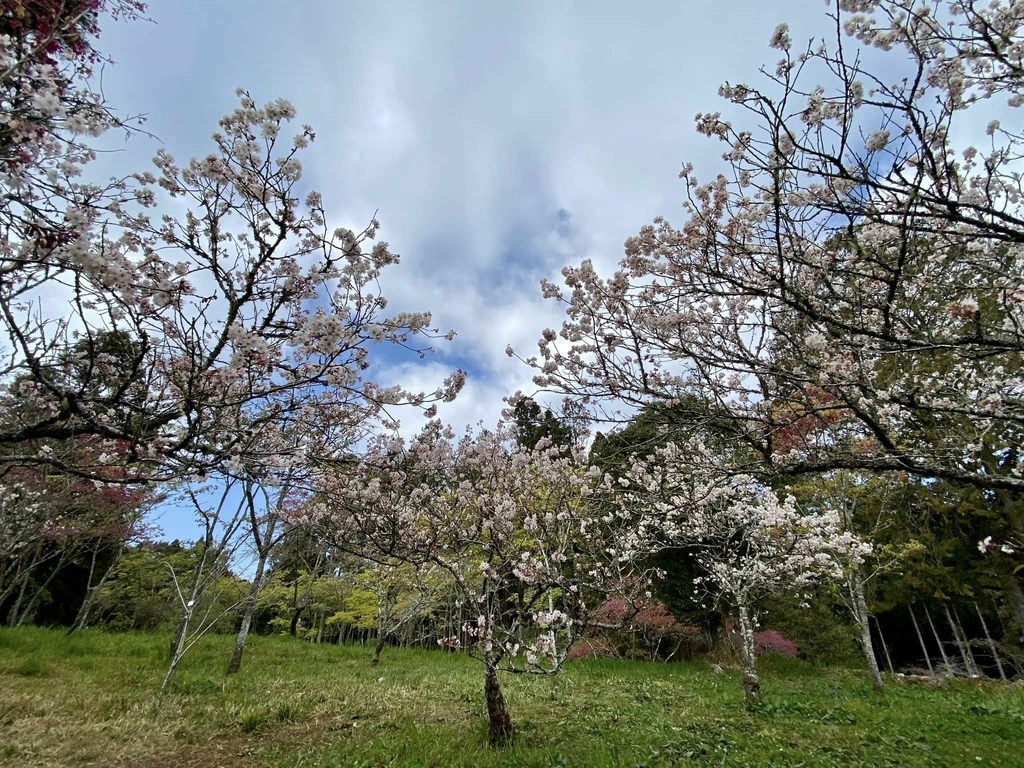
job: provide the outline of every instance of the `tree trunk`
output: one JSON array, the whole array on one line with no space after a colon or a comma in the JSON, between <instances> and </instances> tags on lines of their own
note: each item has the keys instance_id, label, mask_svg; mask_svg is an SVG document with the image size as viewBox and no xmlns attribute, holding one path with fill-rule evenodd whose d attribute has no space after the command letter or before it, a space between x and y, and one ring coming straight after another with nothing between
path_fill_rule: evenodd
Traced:
<instances>
[{"instance_id":1,"label":"tree trunk","mask_svg":"<svg viewBox=\"0 0 1024 768\"><path fill-rule=\"evenodd\" d=\"M159 691L158 697L161 701L174 677L179 663L185 652L188 627L195 605L191 600L185 607L180 622L181 629L176 639L175 645L172 651L172 658L168 669Z\"/></svg>"},{"instance_id":2,"label":"tree trunk","mask_svg":"<svg viewBox=\"0 0 1024 768\"><path fill-rule=\"evenodd\" d=\"M379 629L373 658L371 662L371 666L378 666L382 651L385 645L386 637L385 633Z\"/></svg>"},{"instance_id":3,"label":"tree trunk","mask_svg":"<svg viewBox=\"0 0 1024 768\"><path fill-rule=\"evenodd\" d=\"M890 653L882 631L881 625L876 616L875 619L876 628L886 661L887 667L890 674L895 674L895 672Z\"/></svg>"},{"instance_id":4,"label":"tree trunk","mask_svg":"<svg viewBox=\"0 0 1024 768\"><path fill-rule=\"evenodd\" d=\"M750 614L748 605L742 599L738 601L739 620L744 667L742 681L745 697L748 704L755 704L759 702L760 692L760 687L756 669L756 660L753 619Z\"/></svg>"},{"instance_id":5,"label":"tree trunk","mask_svg":"<svg viewBox=\"0 0 1024 768\"><path fill-rule=\"evenodd\" d=\"M911 605L910 610L910 617L911 615L913 625L923 651L925 660L930 673L934 674L934 668L931 661L929 653L924 640L915 614Z\"/></svg>"},{"instance_id":6,"label":"tree trunk","mask_svg":"<svg viewBox=\"0 0 1024 768\"><path fill-rule=\"evenodd\" d=\"M872 682L873 689L877 692L883 691L883 682L873 646L870 629L870 616L868 612L863 583L858 567L854 567L851 573L850 585L851 595L853 599L855 619L860 629L860 641Z\"/></svg>"},{"instance_id":7,"label":"tree trunk","mask_svg":"<svg viewBox=\"0 0 1024 768\"><path fill-rule=\"evenodd\" d=\"M964 637L961 633L950 611L948 604L943 604L945 614L949 625L954 636L954 641L957 646L965 666L965 670L968 676L977 677L978 675L972 655Z\"/></svg>"},{"instance_id":8,"label":"tree trunk","mask_svg":"<svg viewBox=\"0 0 1024 768\"><path fill-rule=\"evenodd\" d=\"M260 552L256 571L248 594L245 601L240 627L227 671L228 674L233 674L239 671L241 664L245 645L258 602L259 595L263 585L263 576L269 553L269 548L263 547Z\"/></svg>"},{"instance_id":9,"label":"tree trunk","mask_svg":"<svg viewBox=\"0 0 1024 768\"><path fill-rule=\"evenodd\" d=\"M971 641L967 636L955 605L954 604L952 611L956 625L971 667L971 675L978 677L984 676L974 656Z\"/></svg>"},{"instance_id":10,"label":"tree trunk","mask_svg":"<svg viewBox=\"0 0 1024 768\"><path fill-rule=\"evenodd\" d=\"M949 657L945 650L943 643L937 631L926 604L924 608L928 622L938 645L947 674L951 673L952 669Z\"/></svg>"},{"instance_id":11,"label":"tree trunk","mask_svg":"<svg viewBox=\"0 0 1024 768\"><path fill-rule=\"evenodd\" d=\"M322 556L318 556L311 571L306 571L309 579L304 591L301 601L298 596L298 579L294 583L293 597L294 613L291 622L289 632L290 636L296 637L298 624L301 615L309 605L311 592L314 582L317 578Z\"/></svg>"},{"instance_id":12,"label":"tree trunk","mask_svg":"<svg viewBox=\"0 0 1024 768\"><path fill-rule=\"evenodd\" d=\"M57 575L60 573L66 562L69 559L66 552L62 552L56 566L52 569L44 582L36 587L27 605L20 609L20 613L17 618L16 626L20 627L23 626L27 619L33 615L41 597L45 594L49 586ZM19 605L24 594L24 589L19 596ZM26 584L29 582L26 576Z\"/></svg>"},{"instance_id":13,"label":"tree trunk","mask_svg":"<svg viewBox=\"0 0 1024 768\"><path fill-rule=\"evenodd\" d=\"M513 734L513 728L509 712L501 690L495 665L489 659L486 663L485 693L489 722L489 742L492 747L502 746L510 740Z\"/></svg>"},{"instance_id":14,"label":"tree trunk","mask_svg":"<svg viewBox=\"0 0 1024 768\"><path fill-rule=\"evenodd\" d=\"M9 572L5 573L5 577L12 571L14 575L10 581L9 585L0 595L0 604L4 603L17 592L17 597L9 609L6 619L9 627L17 627L22 602L31 579L31 574L50 557L44 557L42 543L37 543L27 566L23 566L19 573L18 566L18 561L15 561Z\"/></svg>"},{"instance_id":15,"label":"tree trunk","mask_svg":"<svg viewBox=\"0 0 1024 768\"><path fill-rule=\"evenodd\" d=\"M299 607L294 610L289 629L289 633L291 637L297 637L297 627L301 615L304 611L306 607Z\"/></svg>"},{"instance_id":16,"label":"tree trunk","mask_svg":"<svg viewBox=\"0 0 1024 768\"><path fill-rule=\"evenodd\" d=\"M30 578L31 572L27 570L22 578L21 586L17 598L9 611L8 618L8 625L13 628L19 625L19 618L21 607Z\"/></svg>"},{"instance_id":17,"label":"tree trunk","mask_svg":"<svg viewBox=\"0 0 1024 768\"><path fill-rule=\"evenodd\" d=\"M124 551L125 543L122 541L116 554L97 584L92 586L93 569L97 554L94 550L88 581L86 593L74 624L68 631L69 635L76 631L86 628L93 607L110 575L119 561Z\"/></svg>"},{"instance_id":18,"label":"tree trunk","mask_svg":"<svg viewBox=\"0 0 1024 768\"><path fill-rule=\"evenodd\" d=\"M100 548L98 544L92 550L89 569L86 581L86 587L82 602L77 613L74 621L66 634L70 635L78 629L84 628L85 623L91 601L91 597L93 593L93 580L98 553Z\"/></svg>"},{"instance_id":19,"label":"tree trunk","mask_svg":"<svg viewBox=\"0 0 1024 768\"><path fill-rule=\"evenodd\" d=\"M187 633L187 626L191 617L192 607L196 601L205 568L206 560L210 546L208 537L206 546L201 557L194 570L189 590L189 601L193 605L184 605L173 635L170 646L170 655L173 660Z\"/></svg>"},{"instance_id":20,"label":"tree trunk","mask_svg":"<svg viewBox=\"0 0 1024 768\"><path fill-rule=\"evenodd\" d=\"M1007 679L999 654L998 649L988 629L987 623L976 601L974 605L980 621L993 658L995 662L1001 680L1006 681Z\"/></svg>"}]
</instances>

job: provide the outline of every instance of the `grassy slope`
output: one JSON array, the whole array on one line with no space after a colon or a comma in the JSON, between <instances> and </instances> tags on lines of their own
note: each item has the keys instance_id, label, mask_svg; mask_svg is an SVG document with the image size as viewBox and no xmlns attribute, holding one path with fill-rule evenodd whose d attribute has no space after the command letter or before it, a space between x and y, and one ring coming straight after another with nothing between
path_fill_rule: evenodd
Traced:
<instances>
[{"instance_id":1,"label":"grassy slope","mask_svg":"<svg viewBox=\"0 0 1024 768\"><path fill-rule=\"evenodd\" d=\"M0 631L0 766L122 765L181 768L238 765L261 766L658 766L675 764L781 766L887 766L1024 765L1024 691L1018 686L960 683L933 690L917 684L891 684L882 696L874 696L862 674L773 660L764 663L764 703L754 711L744 709L737 671L714 676L706 664L584 662L553 678L505 677L506 694L519 734L513 746L498 754L486 748L481 667L471 659L437 652L387 650L378 668L369 667L370 648L307 645L287 638L254 638L241 673L227 680L223 674L232 638L209 637L186 658L175 690L157 711L154 694L162 676L168 639L164 635L84 633L68 638L55 631L30 628Z\"/></svg>"}]
</instances>

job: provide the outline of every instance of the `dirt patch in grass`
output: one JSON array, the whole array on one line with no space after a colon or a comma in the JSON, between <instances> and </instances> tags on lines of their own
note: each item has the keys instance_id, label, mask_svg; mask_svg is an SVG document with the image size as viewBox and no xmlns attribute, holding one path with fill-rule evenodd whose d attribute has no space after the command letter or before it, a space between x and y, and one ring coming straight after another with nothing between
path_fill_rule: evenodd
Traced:
<instances>
[{"instance_id":1,"label":"dirt patch in grass","mask_svg":"<svg viewBox=\"0 0 1024 768\"><path fill-rule=\"evenodd\" d=\"M250 757L255 744L255 739L239 736L221 736L210 739L201 745L183 745L174 751L159 754L126 764L132 768L218 768L230 766L246 766L251 764Z\"/></svg>"},{"instance_id":2,"label":"dirt patch in grass","mask_svg":"<svg viewBox=\"0 0 1024 768\"><path fill-rule=\"evenodd\" d=\"M243 768L252 765L269 743L280 749L292 745L296 747L326 739L352 727L352 721L339 717L327 717L263 730L258 733L217 733L202 743L194 745L181 744L173 749L127 763L128 768L229 768Z\"/></svg>"}]
</instances>

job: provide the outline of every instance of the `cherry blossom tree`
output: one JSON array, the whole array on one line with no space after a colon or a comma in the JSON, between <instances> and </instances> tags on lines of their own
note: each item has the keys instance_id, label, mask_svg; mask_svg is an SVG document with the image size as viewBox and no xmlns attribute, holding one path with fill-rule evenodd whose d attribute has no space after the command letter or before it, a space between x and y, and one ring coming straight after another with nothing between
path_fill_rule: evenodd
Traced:
<instances>
[{"instance_id":1,"label":"cherry blossom tree","mask_svg":"<svg viewBox=\"0 0 1024 768\"><path fill-rule=\"evenodd\" d=\"M484 663L490 744L499 745L513 736L512 722L500 686L498 670L535 674L554 674L604 598L613 593L631 600L646 589L647 579L605 508L591 494L596 477L545 438L531 450L515 443L515 425L503 425L458 439L438 422L432 422L409 444L397 438L377 440L363 462L349 471L327 479L318 521L333 531L335 545L385 564L395 560L445 572L473 620L465 624L460 635L441 640L446 647L463 647Z\"/></svg>"},{"instance_id":2,"label":"cherry blossom tree","mask_svg":"<svg viewBox=\"0 0 1024 768\"><path fill-rule=\"evenodd\" d=\"M608 475L604 484L635 532L632 546L641 552L663 547L688 547L707 575L698 578L697 589L714 600L727 599L737 610L744 668L743 686L747 702L759 702L760 685L757 673L754 635L758 620L758 601L770 593L781 591L797 592L822 577L841 577L843 563L860 560L871 548L842 528L840 516L833 509L804 514L791 495L780 501L775 491L753 477L705 471L713 455L697 436L682 445L670 442L646 457L635 459L626 475L615 479Z\"/></svg>"},{"instance_id":3,"label":"cherry blossom tree","mask_svg":"<svg viewBox=\"0 0 1024 768\"><path fill-rule=\"evenodd\" d=\"M1019 159L1024 141L1017 109L1024 105L1023 10L1018 2L967 3L963 0L834 0L830 4L831 41L796 46L785 24L770 39L782 58L762 72L764 85L726 84L719 90L732 111L697 115L697 131L726 144L724 172L709 183L699 183L690 164L683 168L687 219L678 227L661 218L629 240L618 271L603 279L590 261L562 270L566 289L544 282L544 295L565 304L567 317L561 329L544 331L538 356L527 358L541 387L601 402L666 403L695 422L712 415L744 448L749 468L795 474L845 469L900 471L992 488L1024 489L1019 450L1024 413L1021 355L1024 350L1024 230ZM832 425L838 415L849 423L844 440L807 427L806 421ZM703 406L688 413L682 397L697 395ZM785 437L798 422L802 442Z\"/></svg>"},{"instance_id":4,"label":"cherry blossom tree","mask_svg":"<svg viewBox=\"0 0 1024 768\"><path fill-rule=\"evenodd\" d=\"M217 599L205 600L228 572L230 562L238 553L246 537L245 527L254 508L253 489L244 479L227 475L204 483L188 480L182 483L178 501L191 506L202 533L196 543L197 555L187 582L182 582L170 561L164 561L173 582L179 616L170 643L170 664L160 689L161 696L167 691L185 654L221 617L216 611L221 607ZM225 612L237 607L232 603Z\"/></svg>"},{"instance_id":5,"label":"cherry blossom tree","mask_svg":"<svg viewBox=\"0 0 1024 768\"><path fill-rule=\"evenodd\" d=\"M401 402L426 407L434 400L454 398L464 379L459 371L433 392L417 393L367 380L371 347L385 342L424 356L436 336L427 313L389 312L376 282L383 269L399 261L384 242L372 243L380 226L375 219L360 232L329 226L322 197L303 186L300 155L315 137L309 125L288 137L284 132L296 111L282 98L261 106L239 89L239 107L221 121L210 155L179 165L165 149L157 151L154 170L103 183L84 180L94 154L89 139L118 124L87 80L93 50L80 41L94 29L93 12L106 8L137 15L137 3L22 3L27 9L53 8L56 15L0 36L0 97L6 117L0 132L0 182L5 187L0 208L0 307L5 343L0 378L25 405L23 418L0 426L0 444L9 446L0 463L45 465L93 477L98 467L68 462L66 454L42 451L40 440L67 441L88 436L109 446L108 454L134 469L122 481L164 480L242 466L250 461L275 462L288 447L279 430L284 420L310 430L359 429L375 416L393 422L388 408ZM116 350L106 344L112 337L122 341Z\"/></svg>"}]
</instances>

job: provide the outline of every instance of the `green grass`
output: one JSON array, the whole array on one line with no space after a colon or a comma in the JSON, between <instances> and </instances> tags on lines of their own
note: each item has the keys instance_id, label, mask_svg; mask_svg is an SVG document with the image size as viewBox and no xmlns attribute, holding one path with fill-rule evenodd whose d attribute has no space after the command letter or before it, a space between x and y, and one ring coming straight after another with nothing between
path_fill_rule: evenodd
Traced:
<instances>
[{"instance_id":1,"label":"green grass","mask_svg":"<svg viewBox=\"0 0 1024 768\"><path fill-rule=\"evenodd\" d=\"M224 675L233 638L208 637L184 659L175 688L158 707L155 693L165 670L168 636L154 634L85 632L69 637L58 631L27 628L0 631L0 766L117 766L196 768L211 766L565 766L891 766L1024 765L1024 689L1010 684L958 682L939 688L891 680L883 695L874 695L864 674L781 660L763 660L763 704L749 711L743 704L738 671L715 676L708 665L597 661L575 664L555 678L503 677L503 683L518 735L502 752L487 748L482 667L470 658L438 652L386 650L379 667L370 668L371 648L308 645L288 638L254 637L239 675Z\"/></svg>"}]
</instances>

